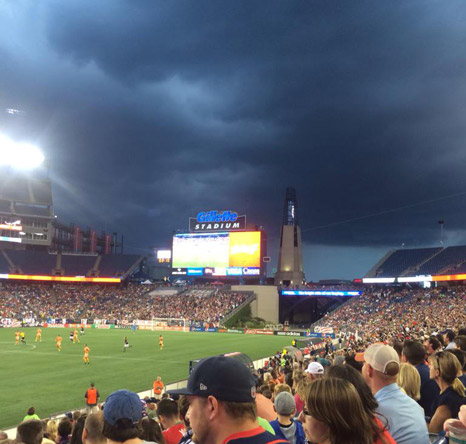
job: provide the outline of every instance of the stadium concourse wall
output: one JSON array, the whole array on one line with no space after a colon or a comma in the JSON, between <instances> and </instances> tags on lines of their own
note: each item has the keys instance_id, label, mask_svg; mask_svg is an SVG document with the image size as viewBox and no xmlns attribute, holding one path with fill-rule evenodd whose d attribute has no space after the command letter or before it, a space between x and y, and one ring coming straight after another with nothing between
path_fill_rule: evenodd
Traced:
<instances>
[{"instance_id":1,"label":"stadium concourse wall","mask_svg":"<svg viewBox=\"0 0 466 444\"><path fill-rule=\"evenodd\" d=\"M231 287L231 291L250 291L256 293L256 299L251 302L251 312L253 317L257 317L263 319L269 323L278 324L279 320L279 295L277 286L255 285L238 285Z\"/></svg>"}]
</instances>

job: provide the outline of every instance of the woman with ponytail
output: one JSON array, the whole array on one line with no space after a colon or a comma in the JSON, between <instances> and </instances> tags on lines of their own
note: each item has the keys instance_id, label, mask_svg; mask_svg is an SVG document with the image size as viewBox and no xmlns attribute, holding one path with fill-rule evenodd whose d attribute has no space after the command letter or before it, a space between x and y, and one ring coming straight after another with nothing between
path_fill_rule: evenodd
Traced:
<instances>
[{"instance_id":1,"label":"woman with ponytail","mask_svg":"<svg viewBox=\"0 0 466 444\"><path fill-rule=\"evenodd\" d=\"M348 381L340 378L325 377L314 381L306 388L305 406L300 416L306 436L309 442L324 444L396 444L393 438L371 412L366 409L354 385Z\"/></svg>"},{"instance_id":2,"label":"woman with ponytail","mask_svg":"<svg viewBox=\"0 0 466 444\"><path fill-rule=\"evenodd\" d=\"M436 407L428 428L430 433L437 433L443 430L443 425L446 420L452 418L457 418L460 407L466 403L465 390L464 386L458 377L462 374L462 369L460 363L454 354L444 351L440 351L430 356L429 360L430 378L435 380L440 389L440 393Z\"/></svg>"}]
</instances>

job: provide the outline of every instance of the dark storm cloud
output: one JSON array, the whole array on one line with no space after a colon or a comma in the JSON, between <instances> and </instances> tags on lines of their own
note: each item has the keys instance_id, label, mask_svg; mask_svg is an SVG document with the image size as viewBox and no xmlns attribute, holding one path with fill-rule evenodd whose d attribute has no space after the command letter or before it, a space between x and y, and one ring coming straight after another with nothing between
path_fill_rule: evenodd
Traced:
<instances>
[{"instance_id":1,"label":"dark storm cloud","mask_svg":"<svg viewBox=\"0 0 466 444\"><path fill-rule=\"evenodd\" d=\"M466 190L464 175L466 132L464 106L466 95L466 60L463 53L466 36L466 12L461 1L362 2L213 1L108 1L45 2L28 10L20 3L4 8L3 31L0 47L4 69L0 72L1 106L27 109L27 116L19 124L1 117L3 131L39 140L51 161L57 213L73 221L124 233L129 244L138 247L167 243L173 229L186 228L187 218L204 209L236 209L268 230L271 250L276 247L285 187L291 185L297 187L303 238L308 247L332 245L335 258L339 247L358 250L365 266L381 248L430 245L438 241L438 219L443 218L450 242L464 243L465 196L434 200Z\"/></svg>"}]
</instances>

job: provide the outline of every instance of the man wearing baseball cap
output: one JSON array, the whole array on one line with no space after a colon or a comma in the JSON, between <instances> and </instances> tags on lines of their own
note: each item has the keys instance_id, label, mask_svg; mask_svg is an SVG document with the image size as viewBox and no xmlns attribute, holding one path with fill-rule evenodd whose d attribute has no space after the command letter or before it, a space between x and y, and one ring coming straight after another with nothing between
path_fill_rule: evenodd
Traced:
<instances>
[{"instance_id":1,"label":"man wearing baseball cap","mask_svg":"<svg viewBox=\"0 0 466 444\"><path fill-rule=\"evenodd\" d=\"M249 369L241 362L229 357L216 356L201 360L193 370L188 380L187 387L183 389L169 391L170 394L187 395L190 406L187 413L193 432L192 440L196 443L203 444L265 444L269 443L280 444L290 444L286 440L278 439L258 425L255 398L256 393L255 380Z\"/></svg>"},{"instance_id":2,"label":"man wearing baseball cap","mask_svg":"<svg viewBox=\"0 0 466 444\"><path fill-rule=\"evenodd\" d=\"M382 422L388 421L387 429L398 444L429 444L430 442L423 409L412 399L402 392L396 382L397 375L400 367L398 354L393 347L380 343L376 343L368 347L365 352L356 354L355 361L363 362L362 375L372 392L379 405L376 410L381 416Z\"/></svg>"},{"instance_id":3,"label":"man wearing baseball cap","mask_svg":"<svg viewBox=\"0 0 466 444\"><path fill-rule=\"evenodd\" d=\"M315 380L323 377L324 375L324 367L319 362L313 361L314 362L310 362L305 372L307 374L310 381L314 381Z\"/></svg>"},{"instance_id":4,"label":"man wearing baseball cap","mask_svg":"<svg viewBox=\"0 0 466 444\"><path fill-rule=\"evenodd\" d=\"M139 423L142 417L142 411L140 398L136 393L126 390L119 390L109 395L104 405L104 417L103 434L107 439L107 443L124 443L131 440L131 444L140 444L146 442L139 438L141 431Z\"/></svg>"}]
</instances>

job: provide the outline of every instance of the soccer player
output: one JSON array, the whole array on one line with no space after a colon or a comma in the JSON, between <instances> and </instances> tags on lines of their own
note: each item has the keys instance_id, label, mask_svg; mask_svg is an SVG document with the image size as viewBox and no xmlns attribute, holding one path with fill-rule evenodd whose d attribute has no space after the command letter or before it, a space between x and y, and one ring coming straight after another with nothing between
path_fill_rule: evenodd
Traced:
<instances>
[{"instance_id":1,"label":"soccer player","mask_svg":"<svg viewBox=\"0 0 466 444\"><path fill-rule=\"evenodd\" d=\"M130 347L127 337L125 335L124 340L124 352L126 352L126 349Z\"/></svg>"},{"instance_id":2,"label":"soccer player","mask_svg":"<svg viewBox=\"0 0 466 444\"><path fill-rule=\"evenodd\" d=\"M74 329L73 334L73 343L80 343L80 341L78 337L78 330L76 329Z\"/></svg>"},{"instance_id":3,"label":"soccer player","mask_svg":"<svg viewBox=\"0 0 466 444\"><path fill-rule=\"evenodd\" d=\"M85 333L84 327L82 324L80 330L80 334L82 337Z\"/></svg>"},{"instance_id":4,"label":"soccer player","mask_svg":"<svg viewBox=\"0 0 466 444\"><path fill-rule=\"evenodd\" d=\"M161 351L163 348L163 335L160 335L159 338L159 347Z\"/></svg>"},{"instance_id":5,"label":"soccer player","mask_svg":"<svg viewBox=\"0 0 466 444\"><path fill-rule=\"evenodd\" d=\"M20 338L20 333L21 332L17 331L15 333L15 345L18 345Z\"/></svg>"},{"instance_id":6,"label":"soccer player","mask_svg":"<svg viewBox=\"0 0 466 444\"><path fill-rule=\"evenodd\" d=\"M58 351L60 352L61 350L62 337L59 335L57 335L55 339L56 341L56 346Z\"/></svg>"},{"instance_id":7,"label":"soccer player","mask_svg":"<svg viewBox=\"0 0 466 444\"><path fill-rule=\"evenodd\" d=\"M84 354L83 359L84 363L90 365L89 356L90 348L89 348L86 343L84 346Z\"/></svg>"},{"instance_id":8,"label":"soccer player","mask_svg":"<svg viewBox=\"0 0 466 444\"><path fill-rule=\"evenodd\" d=\"M26 344L25 335L24 331L23 333L22 331L20 334L21 343Z\"/></svg>"},{"instance_id":9,"label":"soccer player","mask_svg":"<svg viewBox=\"0 0 466 444\"><path fill-rule=\"evenodd\" d=\"M35 342L42 342L42 332L41 328L38 328L36 332Z\"/></svg>"},{"instance_id":10,"label":"soccer player","mask_svg":"<svg viewBox=\"0 0 466 444\"><path fill-rule=\"evenodd\" d=\"M73 343L73 339L74 335L73 331L70 331L69 338L71 343L72 341Z\"/></svg>"}]
</instances>

